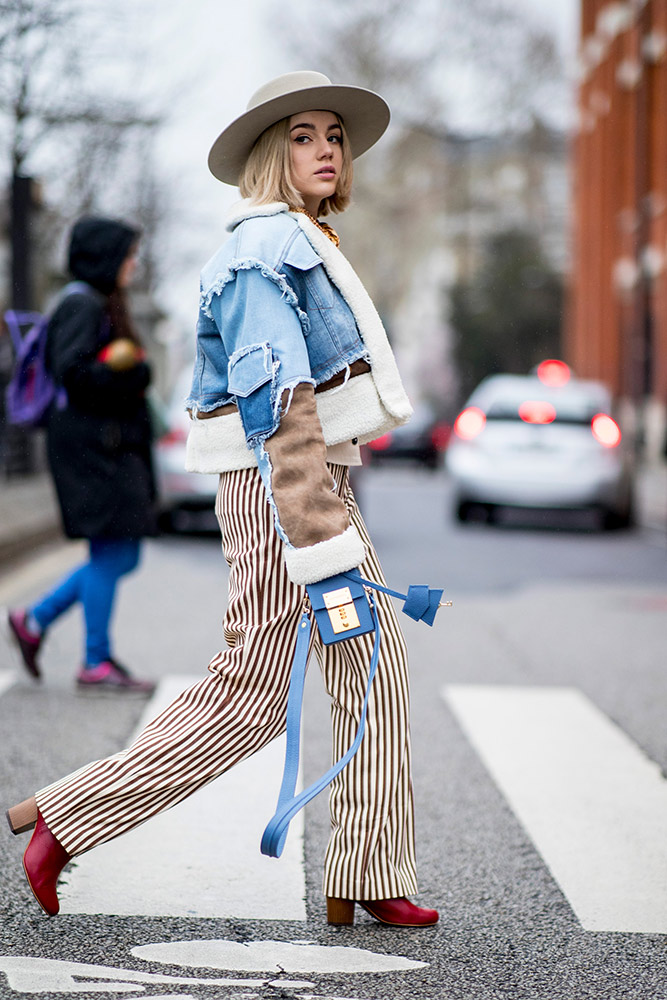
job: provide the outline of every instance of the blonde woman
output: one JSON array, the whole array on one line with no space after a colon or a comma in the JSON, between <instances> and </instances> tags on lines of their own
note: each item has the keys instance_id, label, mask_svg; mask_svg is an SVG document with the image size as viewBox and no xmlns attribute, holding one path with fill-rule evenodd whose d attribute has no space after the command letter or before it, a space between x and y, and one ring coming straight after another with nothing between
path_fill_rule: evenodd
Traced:
<instances>
[{"instance_id":1,"label":"blonde woman","mask_svg":"<svg viewBox=\"0 0 667 1000\"><path fill-rule=\"evenodd\" d=\"M209 664L207 677L186 691L148 727L128 750L78 770L10 811L10 822L17 832L38 823L24 857L25 873L38 900L47 913L58 912L57 877L68 860L130 829L181 800L284 731L289 677L306 585L358 567L364 575L382 583L382 571L349 486L348 468L359 463L359 445L407 421L411 412L382 324L365 290L338 247L338 236L320 217L348 206L354 159L383 135L390 112L380 96L358 87L333 85L323 74L298 71L270 81L251 98L247 110L221 133L210 151L209 167L218 180L239 186L243 198L228 218L230 237L203 268L195 366L188 406L192 419L187 461L189 470L220 475L217 510L230 577L224 632L227 645ZM323 869L329 924L352 924L356 902L381 922L396 926L434 925L439 915L406 899L417 892L409 731L408 677L405 644L390 601L378 598L382 654L372 689L365 735L358 753L330 787L331 834ZM334 758L339 759L353 742L359 720L373 643L369 634L325 647L314 630L312 643L331 702Z\"/></svg>"}]
</instances>

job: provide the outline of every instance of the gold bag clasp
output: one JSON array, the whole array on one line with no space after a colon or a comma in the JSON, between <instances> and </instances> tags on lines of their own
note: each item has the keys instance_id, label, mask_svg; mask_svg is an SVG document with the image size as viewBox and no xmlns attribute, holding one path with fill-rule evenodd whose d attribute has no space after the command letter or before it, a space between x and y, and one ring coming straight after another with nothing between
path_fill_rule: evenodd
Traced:
<instances>
[{"instance_id":1,"label":"gold bag clasp","mask_svg":"<svg viewBox=\"0 0 667 1000\"><path fill-rule=\"evenodd\" d=\"M334 634L338 634L359 627L360 621L348 586L334 591L328 592L323 595L324 602Z\"/></svg>"}]
</instances>

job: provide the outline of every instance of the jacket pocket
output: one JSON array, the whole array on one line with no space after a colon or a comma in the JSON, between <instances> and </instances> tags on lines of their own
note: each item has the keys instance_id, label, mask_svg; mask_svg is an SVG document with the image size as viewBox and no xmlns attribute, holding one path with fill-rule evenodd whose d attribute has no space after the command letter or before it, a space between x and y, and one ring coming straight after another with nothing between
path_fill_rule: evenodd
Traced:
<instances>
[{"instance_id":1,"label":"jacket pocket","mask_svg":"<svg viewBox=\"0 0 667 1000\"><path fill-rule=\"evenodd\" d=\"M284 262L286 266L299 272L298 284L304 283L307 297L307 308L330 309L333 305L333 293L330 281L325 271L322 259L314 250L309 243L303 233L299 233L285 257Z\"/></svg>"},{"instance_id":2,"label":"jacket pocket","mask_svg":"<svg viewBox=\"0 0 667 1000\"><path fill-rule=\"evenodd\" d=\"M261 342L241 349L231 355L228 365L228 393L245 399L273 378L273 357L270 342Z\"/></svg>"},{"instance_id":3,"label":"jacket pocket","mask_svg":"<svg viewBox=\"0 0 667 1000\"><path fill-rule=\"evenodd\" d=\"M235 397L244 429L248 446L252 447L275 431L278 421L274 414L274 388L279 362L274 359L271 345L267 342L261 342L241 349L230 356L228 368L228 392Z\"/></svg>"}]
</instances>

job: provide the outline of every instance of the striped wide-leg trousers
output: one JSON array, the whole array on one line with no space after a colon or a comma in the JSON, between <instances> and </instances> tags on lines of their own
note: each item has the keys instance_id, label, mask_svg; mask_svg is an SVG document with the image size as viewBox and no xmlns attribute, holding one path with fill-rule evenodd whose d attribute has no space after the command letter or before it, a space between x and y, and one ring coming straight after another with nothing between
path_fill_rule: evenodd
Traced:
<instances>
[{"instance_id":1,"label":"striped wide-leg trousers","mask_svg":"<svg viewBox=\"0 0 667 1000\"><path fill-rule=\"evenodd\" d=\"M144 730L130 747L110 757L92 763L36 793L37 803L47 825L70 855L78 855L129 830L180 801L284 732L290 672L305 589L290 582L285 570L282 549L257 469L222 473L218 493L217 512L230 573L228 605L223 624L227 647L212 659L207 677L187 689ZM409 692L405 643L390 599L379 593L377 603L382 638L380 659L370 698L365 735L358 753L333 783L330 790L331 834L325 858L324 891L327 896L357 899L380 899L415 894L416 881L409 727ZM352 743L359 721L373 645L372 634L325 647L314 628L312 643L331 702L334 759L338 759ZM330 466L338 491L368 548L362 574L384 583L380 565L349 486L347 466Z\"/></svg>"}]
</instances>

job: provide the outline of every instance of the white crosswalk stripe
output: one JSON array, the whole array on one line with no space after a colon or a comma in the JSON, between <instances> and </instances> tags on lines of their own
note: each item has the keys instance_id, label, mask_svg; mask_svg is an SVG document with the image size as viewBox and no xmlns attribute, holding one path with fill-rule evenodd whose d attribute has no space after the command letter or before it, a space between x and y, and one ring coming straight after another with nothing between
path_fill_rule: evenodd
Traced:
<instances>
[{"instance_id":1,"label":"white crosswalk stripe","mask_svg":"<svg viewBox=\"0 0 667 1000\"><path fill-rule=\"evenodd\" d=\"M9 670L0 670L0 696L14 684L16 679L16 672Z\"/></svg>"},{"instance_id":2,"label":"white crosswalk stripe","mask_svg":"<svg viewBox=\"0 0 667 1000\"><path fill-rule=\"evenodd\" d=\"M260 855L259 845L264 826L273 813L281 778L284 756L284 739L279 739L172 809L130 832L78 858L60 891L62 913L246 918L244 919L306 920L302 813L293 819L283 854L279 860ZM137 731L169 704L179 692L194 682L192 677L171 677L164 679L147 706Z\"/></svg>"},{"instance_id":3,"label":"white crosswalk stripe","mask_svg":"<svg viewBox=\"0 0 667 1000\"><path fill-rule=\"evenodd\" d=\"M657 765L646 757L636 745L580 692L566 688L531 688L499 686L447 686L442 693L462 727L537 848L586 931L667 933L667 784Z\"/></svg>"}]
</instances>

